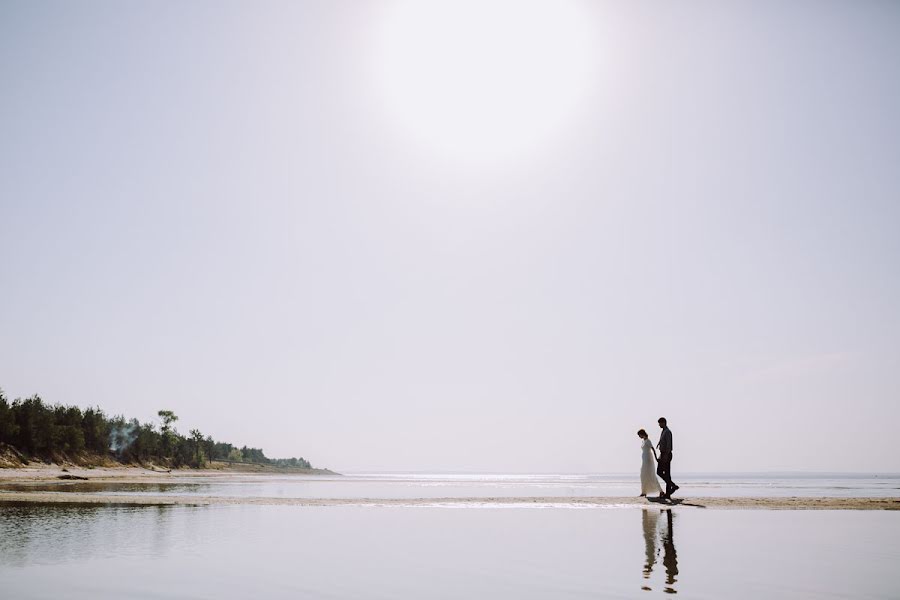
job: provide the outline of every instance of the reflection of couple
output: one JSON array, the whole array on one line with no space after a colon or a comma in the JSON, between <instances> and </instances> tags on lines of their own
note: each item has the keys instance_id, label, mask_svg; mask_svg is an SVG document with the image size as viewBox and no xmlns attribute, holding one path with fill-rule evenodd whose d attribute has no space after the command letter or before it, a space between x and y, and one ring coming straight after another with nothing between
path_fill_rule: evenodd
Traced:
<instances>
[{"instance_id":1,"label":"reflection of couple","mask_svg":"<svg viewBox=\"0 0 900 600\"><path fill-rule=\"evenodd\" d=\"M676 593L674 586L678 572L677 556L675 548L672 509L662 510L666 515L666 528L660 535L662 544L663 554L662 561L666 574L664 593ZM642 511L642 521L646 556L643 571L643 578L649 580L657 560L658 550L656 546L659 512L654 509L646 509ZM643 589L650 590L649 586L644 586Z\"/></svg>"},{"instance_id":2,"label":"reflection of couple","mask_svg":"<svg viewBox=\"0 0 900 600\"><path fill-rule=\"evenodd\" d=\"M670 499L672 494L680 487L672 482L671 475L672 449L672 433L667 426L667 420L663 417L657 420L662 431L658 445L659 455L657 459L656 451L651 442L648 435L644 429L640 429L637 433L642 440L641 496L646 496L657 493L660 499ZM661 488L657 478L658 474L666 484L665 493Z\"/></svg>"}]
</instances>

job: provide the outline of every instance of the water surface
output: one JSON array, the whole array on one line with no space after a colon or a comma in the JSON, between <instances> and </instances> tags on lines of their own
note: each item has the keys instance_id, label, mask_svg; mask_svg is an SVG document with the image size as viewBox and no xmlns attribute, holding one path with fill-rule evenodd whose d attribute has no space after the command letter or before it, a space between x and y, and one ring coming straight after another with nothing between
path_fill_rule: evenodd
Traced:
<instances>
[{"instance_id":1,"label":"water surface","mask_svg":"<svg viewBox=\"0 0 900 600\"><path fill-rule=\"evenodd\" d=\"M690 598L842 597L851 598L897 598L900 593L894 569L900 560L900 514L874 511L780 511L614 508L585 509L510 507L455 509L439 508L226 506L206 507L128 507L72 505L0 505L0 579L4 598L214 598L228 600L242 598L482 598L486 599L643 597L674 592Z\"/></svg>"}]
</instances>

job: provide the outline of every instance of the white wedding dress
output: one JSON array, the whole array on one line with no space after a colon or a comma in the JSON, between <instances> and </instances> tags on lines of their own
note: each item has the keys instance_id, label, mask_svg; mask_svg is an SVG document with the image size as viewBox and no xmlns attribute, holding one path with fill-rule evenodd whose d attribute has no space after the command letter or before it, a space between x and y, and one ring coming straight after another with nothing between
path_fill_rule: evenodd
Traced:
<instances>
[{"instance_id":1,"label":"white wedding dress","mask_svg":"<svg viewBox=\"0 0 900 600\"><path fill-rule=\"evenodd\" d=\"M652 442L648 439L644 439L642 443L641 489L641 494L649 496L658 495L663 493L656 474L656 462L653 453Z\"/></svg>"}]
</instances>

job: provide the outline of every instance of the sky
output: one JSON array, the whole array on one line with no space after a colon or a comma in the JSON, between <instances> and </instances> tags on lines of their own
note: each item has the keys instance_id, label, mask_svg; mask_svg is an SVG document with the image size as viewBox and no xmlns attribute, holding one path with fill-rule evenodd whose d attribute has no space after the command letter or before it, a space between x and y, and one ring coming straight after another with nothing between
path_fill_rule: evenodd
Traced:
<instances>
[{"instance_id":1,"label":"sky","mask_svg":"<svg viewBox=\"0 0 900 600\"><path fill-rule=\"evenodd\" d=\"M153 422L159 409L174 410L178 427L342 471L639 472L641 427L658 437L657 417L667 416L674 438L673 472L900 471L894 435L900 415L900 136L900 4L886 1L555 2L496 0L453 2L69 2L0 0L0 387L9 399L31 395Z\"/></svg>"}]
</instances>

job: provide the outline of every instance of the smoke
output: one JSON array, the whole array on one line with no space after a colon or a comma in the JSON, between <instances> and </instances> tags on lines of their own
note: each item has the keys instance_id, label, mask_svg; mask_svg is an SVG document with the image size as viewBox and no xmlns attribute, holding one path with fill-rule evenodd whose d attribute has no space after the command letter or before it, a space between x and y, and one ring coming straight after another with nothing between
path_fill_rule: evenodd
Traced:
<instances>
[{"instance_id":1,"label":"smoke","mask_svg":"<svg viewBox=\"0 0 900 600\"><path fill-rule=\"evenodd\" d=\"M113 424L109 436L109 450L120 457L124 452L129 447L133 444L137 437L138 424L133 423Z\"/></svg>"}]
</instances>

